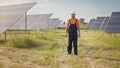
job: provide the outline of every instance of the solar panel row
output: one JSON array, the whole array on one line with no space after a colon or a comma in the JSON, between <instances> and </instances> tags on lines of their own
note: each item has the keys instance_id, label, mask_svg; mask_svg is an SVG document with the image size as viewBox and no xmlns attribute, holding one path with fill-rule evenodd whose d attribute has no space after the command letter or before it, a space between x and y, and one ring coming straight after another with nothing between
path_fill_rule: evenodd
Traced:
<instances>
[{"instance_id":1,"label":"solar panel row","mask_svg":"<svg viewBox=\"0 0 120 68\"><path fill-rule=\"evenodd\" d=\"M33 15L28 15L27 18L27 30L40 30L44 25L44 23L45 25L50 16L52 16L52 14L31 14ZM25 30L25 16L23 16L19 21L9 28L9 30ZM38 26L38 27L37 28L37 26Z\"/></svg>"},{"instance_id":2,"label":"solar panel row","mask_svg":"<svg viewBox=\"0 0 120 68\"><path fill-rule=\"evenodd\" d=\"M57 19L59 18L50 19L50 17L54 14L38 14L26 15L27 11L35 5L37 3L26 3L24 4L9 5L7 6L0 6L0 12L1 10L0 15L0 34L1 34L7 30L27 30L25 29L30 30L38 30L50 28L50 29L57 28L57 25L61 22Z\"/></svg>"},{"instance_id":3,"label":"solar panel row","mask_svg":"<svg viewBox=\"0 0 120 68\"><path fill-rule=\"evenodd\" d=\"M120 32L120 12L113 12L109 21L104 30L105 32L112 33L116 33Z\"/></svg>"},{"instance_id":4,"label":"solar panel row","mask_svg":"<svg viewBox=\"0 0 120 68\"><path fill-rule=\"evenodd\" d=\"M112 12L111 16L109 17L97 17L96 21L95 19L91 19L87 27L88 29L97 30L101 30L99 29L106 31L104 32L112 33L116 33L120 32L120 12ZM94 22L94 23L93 24L93 22Z\"/></svg>"}]
</instances>

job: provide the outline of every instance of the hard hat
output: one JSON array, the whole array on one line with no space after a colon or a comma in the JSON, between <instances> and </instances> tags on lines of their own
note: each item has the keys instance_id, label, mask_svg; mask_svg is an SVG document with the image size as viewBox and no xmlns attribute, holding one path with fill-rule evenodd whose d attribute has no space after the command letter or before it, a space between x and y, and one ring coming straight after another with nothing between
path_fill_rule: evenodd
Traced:
<instances>
[{"instance_id":1,"label":"hard hat","mask_svg":"<svg viewBox=\"0 0 120 68\"><path fill-rule=\"evenodd\" d=\"M72 11L71 14L76 14L76 12L74 11Z\"/></svg>"}]
</instances>

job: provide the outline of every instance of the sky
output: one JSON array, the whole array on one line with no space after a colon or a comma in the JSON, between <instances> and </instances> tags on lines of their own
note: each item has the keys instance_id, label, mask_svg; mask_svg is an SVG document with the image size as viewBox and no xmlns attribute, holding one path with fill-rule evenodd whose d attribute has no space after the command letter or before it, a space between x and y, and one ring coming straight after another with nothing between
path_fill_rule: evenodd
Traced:
<instances>
[{"instance_id":1,"label":"sky","mask_svg":"<svg viewBox=\"0 0 120 68\"><path fill-rule=\"evenodd\" d=\"M112 12L120 11L120 0L0 0L0 6L7 5L15 4L24 3L33 2L37 2L37 3L34 7L29 10L31 11L28 11L28 14L44 14L51 13L55 14L51 17L54 18L60 18L60 20L67 21L70 17L70 12L75 11L76 11L77 16L75 16L79 19L80 18L85 18L85 21L88 22L89 22L90 19L95 18L101 16L110 16Z\"/></svg>"}]
</instances>

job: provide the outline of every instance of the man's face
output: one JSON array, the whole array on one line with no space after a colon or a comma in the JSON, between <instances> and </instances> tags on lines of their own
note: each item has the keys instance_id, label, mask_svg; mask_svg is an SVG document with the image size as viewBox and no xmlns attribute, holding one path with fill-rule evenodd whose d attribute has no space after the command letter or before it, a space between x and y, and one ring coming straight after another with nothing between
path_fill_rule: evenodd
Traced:
<instances>
[{"instance_id":1,"label":"man's face","mask_svg":"<svg viewBox=\"0 0 120 68\"><path fill-rule=\"evenodd\" d=\"M76 14L71 14L71 17L74 18L75 18Z\"/></svg>"}]
</instances>

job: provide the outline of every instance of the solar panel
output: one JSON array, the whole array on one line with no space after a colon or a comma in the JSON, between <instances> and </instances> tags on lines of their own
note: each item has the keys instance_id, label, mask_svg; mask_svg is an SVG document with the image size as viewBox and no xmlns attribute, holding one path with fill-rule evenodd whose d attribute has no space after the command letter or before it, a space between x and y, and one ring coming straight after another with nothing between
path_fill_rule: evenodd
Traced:
<instances>
[{"instance_id":1,"label":"solar panel","mask_svg":"<svg viewBox=\"0 0 120 68\"><path fill-rule=\"evenodd\" d=\"M63 21L62 20L58 20L55 28L58 28L59 24Z\"/></svg>"},{"instance_id":2,"label":"solar panel","mask_svg":"<svg viewBox=\"0 0 120 68\"><path fill-rule=\"evenodd\" d=\"M12 5L4 6L0 6L0 34L1 34L6 31L9 27L18 21L29 9L33 7L31 6L33 6L37 3L26 3L24 4L20 4Z\"/></svg>"},{"instance_id":3,"label":"solar panel","mask_svg":"<svg viewBox=\"0 0 120 68\"><path fill-rule=\"evenodd\" d=\"M59 25L58 23L58 28L65 28L66 26L66 24L64 23L60 23Z\"/></svg>"},{"instance_id":4,"label":"solar panel","mask_svg":"<svg viewBox=\"0 0 120 68\"><path fill-rule=\"evenodd\" d=\"M55 24L54 25L54 29L56 29L58 24L59 24L60 20L57 20Z\"/></svg>"},{"instance_id":5,"label":"solar panel","mask_svg":"<svg viewBox=\"0 0 120 68\"><path fill-rule=\"evenodd\" d=\"M88 25L87 26L88 29L91 29L91 27L95 21L95 19L91 19Z\"/></svg>"},{"instance_id":6,"label":"solar panel","mask_svg":"<svg viewBox=\"0 0 120 68\"><path fill-rule=\"evenodd\" d=\"M120 32L120 12L113 12L110 19L108 23L105 27L104 31L110 33L115 33Z\"/></svg>"},{"instance_id":7,"label":"solar panel","mask_svg":"<svg viewBox=\"0 0 120 68\"><path fill-rule=\"evenodd\" d=\"M32 15L27 15L27 30L34 30L33 26L34 27L37 25L35 24L39 25L37 24L41 25L42 24L38 24L42 21L43 21L43 18L52 14L30 14ZM25 16L23 16L20 20L11 27L10 26L9 30L25 30Z\"/></svg>"},{"instance_id":8,"label":"solar panel","mask_svg":"<svg viewBox=\"0 0 120 68\"><path fill-rule=\"evenodd\" d=\"M56 24L58 20L58 18L53 18L49 20L47 25L47 29L54 29Z\"/></svg>"},{"instance_id":9,"label":"solar panel","mask_svg":"<svg viewBox=\"0 0 120 68\"><path fill-rule=\"evenodd\" d=\"M93 24L92 26L92 30L99 30L100 28L100 27L105 19L105 17L97 17L97 18Z\"/></svg>"},{"instance_id":10,"label":"solar panel","mask_svg":"<svg viewBox=\"0 0 120 68\"><path fill-rule=\"evenodd\" d=\"M31 25L32 27L36 21L41 17L44 15L42 14L33 14L31 15L27 15L27 29L30 30L31 29ZM9 30L25 30L25 16L22 17L22 18L9 28Z\"/></svg>"},{"instance_id":11,"label":"solar panel","mask_svg":"<svg viewBox=\"0 0 120 68\"><path fill-rule=\"evenodd\" d=\"M110 17L106 17L100 28L102 30L104 30L106 25L107 25L108 21L109 21Z\"/></svg>"},{"instance_id":12,"label":"solar panel","mask_svg":"<svg viewBox=\"0 0 120 68\"><path fill-rule=\"evenodd\" d=\"M49 18L54 14L44 14L40 19L39 17L39 21L38 19L31 28L33 30L38 30L45 29L45 27L47 23L49 20Z\"/></svg>"}]
</instances>

